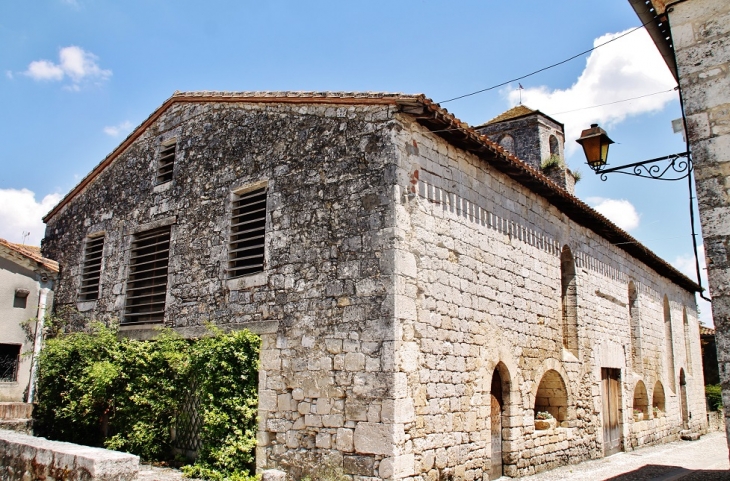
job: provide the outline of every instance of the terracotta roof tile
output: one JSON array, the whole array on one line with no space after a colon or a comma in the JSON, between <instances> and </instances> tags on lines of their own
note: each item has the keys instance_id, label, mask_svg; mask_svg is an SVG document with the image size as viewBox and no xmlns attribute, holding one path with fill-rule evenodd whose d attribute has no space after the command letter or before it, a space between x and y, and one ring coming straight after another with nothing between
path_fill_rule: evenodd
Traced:
<instances>
[{"instance_id":1,"label":"terracotta roof tile","mask_svg":"<svg viewBox=\"0 0 730 481\"><path fill-rule=\"evenodd\" d=\"M0 238L0 248L3 247L28 259L40 265L51 272L59 272L59 266L58 262L42 257L40 247L23 245L23 244L12 243Z\"/></svg>"},{"instance_id":2,"label":"terracotta roof tile","mask_svg":"<svg viewBox=\"0 0 730 481\"><path fill-rule=\"evenodd\" d=\"M101 162L44 217L44 223L54 216L90 183L143 132L173 104L189 102L226 102L328 104L362 105L369 104L406 106L405 113L414 115L416 120L453 145L470 151L534 192L542 196L579 224L587 227L655 270L689 291L697 292L702 289L694 282L640 243L605 217L574 196L558 186L545 176L457 118L446 109L422 94L412 94L369 92L221 92L214 91L184 92L177 91L141 124L112 152ZM515 119L521 111L525 115L538 112L522 105L511 109Z\"/></svg>"}]
</instances>

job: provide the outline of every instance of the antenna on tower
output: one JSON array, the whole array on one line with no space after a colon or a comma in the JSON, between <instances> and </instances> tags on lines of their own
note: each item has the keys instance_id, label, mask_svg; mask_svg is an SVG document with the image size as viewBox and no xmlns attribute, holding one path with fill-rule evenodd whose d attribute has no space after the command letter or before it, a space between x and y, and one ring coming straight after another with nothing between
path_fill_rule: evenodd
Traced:
<instances>
[{"instance_id":1,"label":"antenna on tower","mask_svg":"<svg viewBox=\"0 0 730 481\"><path fill-rule=\"evenodd\" d=\"M522 105L522 90L524 90L524 87L520 84L522 83L518 83L519 97L519 105Z\"/></svg>"},{"instance_id":2,"label":"antenna on tower","mask_svg":"<svg viewBox=\"0 0 730 481\"><path fill-rule=\"evenodd\" d=\"M22 236L22 244L25 245L25 243L26 239L30 236L30 232L28 231L23 231Z\"/></svg>"}]
</instances>

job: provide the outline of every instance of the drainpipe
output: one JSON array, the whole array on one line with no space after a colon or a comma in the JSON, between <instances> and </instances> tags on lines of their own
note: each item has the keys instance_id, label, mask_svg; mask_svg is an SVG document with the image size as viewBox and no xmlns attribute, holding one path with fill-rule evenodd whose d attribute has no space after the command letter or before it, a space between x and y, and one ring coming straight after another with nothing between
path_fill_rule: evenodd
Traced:
<instances>
[{"instance_id":1,"label":"drainpipe","mask_svg":"<svg viewBox=\"0 0 730 481\"><path fill-rule=\"evenodd\" d=\"M27 402L32 404L34 400L37 371L37 359L42 346L43 335L47 298L50 289L46 288L41 288L40 293L39 304L34 342L33 354L31 364L31 370L28 388L28 393Z\"/></svg>"}]
</instances>

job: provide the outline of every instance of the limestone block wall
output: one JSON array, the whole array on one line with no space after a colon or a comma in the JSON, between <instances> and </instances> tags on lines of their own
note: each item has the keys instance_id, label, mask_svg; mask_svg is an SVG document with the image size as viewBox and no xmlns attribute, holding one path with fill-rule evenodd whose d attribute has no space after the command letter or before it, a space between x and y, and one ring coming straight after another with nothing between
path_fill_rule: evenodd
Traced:
<instances>
[{"instance_id":1,"label":"limestone block wall","mask_svg":"<svg viewBox=\"0 0 730 481\"><path fill-rule=\"evenodd\" d=\"M730 269L728 259L730 240L727 218L730 208L729 198L730 180L730 4L723 0L694 0L686 2L666 2L672 5L667 11L669 19L688 127L688 137L692 152L699 210L707 261L709 283L716 334L719 367L725 405L730 402ZM727 434L730 441L730 430Z\"/></svg>"},{"instance_id":2,"label":"limestone block wall","mask_svg":"<svg viewBox=\"0 0 730 481\"><path fill-rule=\"evenodd\" d=\"M392 274L392 172L389 166L394 155L388 106L360 106L194 103L174 104L69 205L48 223L43 251L63 266L56 304L81 309L80 326L91 317L109 321L122 318L130 245L134 233L167 221L172 227L165 324L188 336L200 335L207 320L225 328L250 327L262 335L257 466L281 467L297 478L328 463L350 475L388 477L389 460L403 433L393 420L402 413L394 399L403 382L394 369ZM226 274L232 191L259 182L268 182L266 251L265 272L229 281ZM104 231L105 239L100 296L96 302L76 302L85 236ZM155 186L156 163L161 143L176 139L178 148L172 183ZM134 326L133 335L143 337L155 334L151 326Z\"/></svg>"},{"instance_id":3,"label":"limestone block wall","mask_svg":"<svg viewBox=\"0 0 730 481\"><path fill-rule=\"evenodd\" d=\"M658 379L666 391L663 419L651 422L663 429L652 429L656 440L676 439L682 425L679 400L679 370L685 370L692 427L704 430L705 409L699 360L699 333L694 297L583 226L577 225L549 203L479 159L452 146L417 125L406 121L398 137L398 181L402 191L396 211L398 269L395 286L395 309L400 337L395 368L407 375L406 405L413 405L414 415L403 421L406 442L400 455L407 467L402 473L433 480L452 475L460 479L479 479L491 469L490 383L496 369L505 384L501 444L505 475L522 476L562 464L603 456L601 368L617 369L621 372L620 427L624 450L632 446L633 389L639 378L652 387ZM561 297L561 250L568 245L576 266L577 324L577 353L564 348ZM565 386L565 406L556 406L555 412L567 413L554 430L535 430L534 409L539 386L548 373L557 373ZM643 365L631 366L631 333L628 306L628 282L638 285L641 322ZM675 370L671 374L665 355L664 295L669 299ZM692 373L687 369L682 313L687 310ZM675 392L668 387L670 377L677 377ZM633 444L650 442L644 436Z\"/></svg>"}]
</instances>

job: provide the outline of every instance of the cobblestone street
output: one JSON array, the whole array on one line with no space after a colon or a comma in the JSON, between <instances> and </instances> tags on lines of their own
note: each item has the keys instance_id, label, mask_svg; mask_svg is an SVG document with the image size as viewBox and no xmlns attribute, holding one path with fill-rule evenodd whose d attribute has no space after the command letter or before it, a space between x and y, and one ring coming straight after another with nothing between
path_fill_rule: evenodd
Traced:
<instances>
[{"instance_id":1,"label":"cobblestone street","mask_svg":"<svg viewBox=\"0 0 730 481\"><path fill-rule=\"evenodd\" d=\"M631 452L623 452L606 458L588 461L580 464L563 467L520 479L526 481L538 481L579 480L592 481L604 480L627 481L669 481L730 480L730 465L728 461L728 449L723 432L714 432L704 436L698 441L681 441L645 448ZM502 480L510 479L503 476Z\"/></svg>"}]
</instances>

